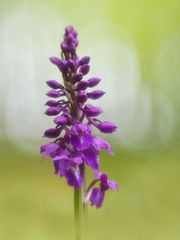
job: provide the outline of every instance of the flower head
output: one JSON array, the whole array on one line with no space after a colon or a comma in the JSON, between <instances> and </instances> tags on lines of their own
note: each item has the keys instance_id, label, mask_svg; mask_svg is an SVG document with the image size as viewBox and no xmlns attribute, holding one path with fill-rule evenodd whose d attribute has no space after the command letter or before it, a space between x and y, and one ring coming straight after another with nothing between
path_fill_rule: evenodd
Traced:
<instances>
[{"instance_id":1,"label":"flower head","mask_svg":"<svg viewBox=\"0 0 180 240\"><path fill-rule=\"evenodd\" d=\"M46 82L50 90L45 94L52 99L46 101L47 110L46 108L45 114L52 117L53 119L54 126L44 132L44 137L50 138L52 141L41 146L41 154L45 157L51 157L55 170L55 174L65 178L68 184L76 189L82 186L85 183L84 168L86 164L92 171L99 172L100 167L99 155L101 150L106 150L112 155L112 150L110 144L101 138L93 134L93 127L95 127L104 133L111 133L115 131L117 126L110 122L102 121L96 118L103 112L100 107L94 106L88 103L88 99L96 100L103 96L105 92L101 90L91 90L100 83L101 79L97 77L93 77L88 79L86 77L90 70L90 57L86 56L79 58L77 55L76 50L79 43L78 40L78 34L75 28L71 25L66 27L63 40L60 45L61 51L61 58L56 57L54 56L49 58L50 62L57 66L62 75L63 83L60 83L55 80L49 80ZM108 180L106 174L99 174L95 181L100 183L99 188L95 188L91 189L91 194L89 199L92 205L101 206L104 198L105 191L109 189L116 189L117 187L115 183Z\"/></svg>"},{"instance_id":2,"label":"flower head","mask_svg":"<svg viewBox=\"0 0 180 240\"><path fill-rule=\"evenodd\" d=\"M97 208L101 207L102 204L104 200L105 192L109 189L111 189L118 190L119 186L118 185L115 181L112 181L108 180L108 178L107 174L103 173L98 173L97 172L96 177L99 181L100 182L99 187L100 188L94 187L91 192L90 199L91 205L95 205Z\"/></svg>"}]
</instances>

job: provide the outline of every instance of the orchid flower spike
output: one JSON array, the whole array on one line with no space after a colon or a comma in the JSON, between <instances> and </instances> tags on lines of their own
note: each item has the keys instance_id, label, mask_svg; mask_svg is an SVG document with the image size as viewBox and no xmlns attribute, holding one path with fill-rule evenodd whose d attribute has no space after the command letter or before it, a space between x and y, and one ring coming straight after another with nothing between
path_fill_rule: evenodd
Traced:
<instances>
[{"instance_id":1,"label":"orchid flower spike","mask_svg":"<svg viewBox=\"0 0 180 240\"><path fill-rule=\"evenodd\" d=\"M118 183L109 180L107 174L101 173L100 168L101 164L100 163L99 155L102 150L105 150L112 154L112 149L109 143L105 140L98 136L94 135L93 130L94 127L102 133L111 134L117 130L117 126L111 122L107 121L102 121L96 118L101 115L103 111L100 107L89 104L87 99L96 100L104 96L105 92L101 90L92 90L92 88L96 86L101 82L101 78L97 77L86 77L90 70L90 56L79 57L76 52L79 43L78 40L78 34L75 28L70 25L65 28L64 38L60 46L61 48L61 58L56 57L54 56L49 58L50 62L56 66L60 72L63 80L61 83L56 80L49 80L46 82L49 89L46 94L50 98L46 103L47 108L44 113L54 119L52 128L46 130L43 135L51 140L47 143L41 146L40 151L43 157L51 157L55 174L65 178L69 186L71 186L75 189L81 188L86 181L85 171L84 173L85 166L89 167L96 174L93 180L85 190L85 194L86 202L90 201L92 206L101 207L103 202L106 191L110 189L118 190ZM99 183L99 187L94 186Z\"/></svg>"}]
</instances>

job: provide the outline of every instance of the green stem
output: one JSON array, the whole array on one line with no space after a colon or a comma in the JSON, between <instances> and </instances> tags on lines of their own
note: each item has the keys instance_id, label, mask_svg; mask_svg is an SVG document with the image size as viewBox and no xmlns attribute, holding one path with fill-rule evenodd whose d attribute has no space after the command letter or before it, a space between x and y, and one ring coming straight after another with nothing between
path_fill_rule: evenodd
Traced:
<instances>
[{"instance_id":1,"label":"green stem","mask_svg":"<svg viewBox=\"0 0 180 240\"><path fill-rule=\"evenodd\" d=\"M77 188L79 189L74 189L74 213L75 229L75 240L82 240L82 188Z\"/></svg>"},{"instance_id":2,"label":"green stem","mask_svg":"<svg viewBox=\"0 0 180 240\"><path fill-rule=\"evenodd\" d=\"M86 227L87 221L87 203L85 202L83 202L83 222L84 226L83 224L84 232ZM86 193L86 168L84 163L83 166L83 175L84 179L83 188L83 201L85 199Z\"/></svg>"}]
</instances>

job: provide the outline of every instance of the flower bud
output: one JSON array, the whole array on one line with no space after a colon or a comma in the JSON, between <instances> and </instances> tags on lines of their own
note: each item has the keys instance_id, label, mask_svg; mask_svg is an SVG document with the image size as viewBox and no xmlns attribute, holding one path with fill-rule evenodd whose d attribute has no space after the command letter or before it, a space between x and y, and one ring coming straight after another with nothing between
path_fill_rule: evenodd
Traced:
<instances>
[{"instance_id":1,"label":"flower bud","mask_svg":"<svg viewBox=\"0 0 180 240\"><path fill-rule=\"evenodd\" d=\"M97 125L97 127L101 132L106 133L114 133L112 132L116 131L117 127L116 125L112 123L107 121L104 121L100 123Z\"/></svg>"},{"instance_id":2,"label":"flower bud","mask_svg":"<svg viewBox=\"0 0 180 240\"><path fill-rule=\"evenodd\" d=\"M100 78L94 77L95 78L90 78L88 81L89 87L93 87L97 85L98 85L98 83L102 80Z\"/></svg>"},{"instance_id":3,"label":"flower bud","mask_svg":"<svg viewBox=\"0 0 180 240\"><path fill-rule=\"evenodd\" d=\"M80 67L79 72L83 74L84 75L85 75L89 72L90 68L91 67L87 64L85 64Z\"/></svg>"},{"instance_id":4,"label":"flower bud","mask_svg":"<svg viewBox=\"0 0 180 240\"><path fill-rule=\"evenodd\" d=\"M60 130L56 128L49 128L51 129L47 129L44 133L44 137L53 138L58 137L60 133Z\"/></svg>"},{"instance_id":5,"label":"flower bud","mask_svg":"<svg viewBox=\"0 0 180 240\"><path fill-rule=\"evenodd\" d=\"M50 107L46 110L45 114L49 116L54 116L60 113L61 109L60 107Z\"/></svg>"},{"instance_id":6,"label":"flower bud","mask_svg":"<svg viewBox=\"0 0 180 240\"><path fill-rule=\"evenodd\" d=\"M65 125L67 122L67 118L64 116L58 116L54 119L54 123L58 125Z\"/></svg>"},{"instance_id":7,"label":"flower bud","mask_svg":"<svg viewBox=\"0 0 180 240\"><path fill-rule=\"evenodd\" d=\"M84 56L84 57L80 59L79 64L79 66L81 66L85 64L88 64L90 61L90 57L88 56Z\"/></svg>"},{"instance_id":8,"label":"flower bud","mask_svg":"<svg viewBox=\"0 0 180 240\"><path fill-rule=\"evenodd\" d=\"M84 107L84 111L87 116L91 117L95 117L102 113L103 112L101 108L99 107L95 107L89 104L88 104Z\"/></svg>"},{"instance_id":9,"label":"flower bud","mask_svg":"<svg viewBox=\"0 0 180 240\"><path fill-rule=\"evenodd\" d=\"M68 34L67 38L66 36L66 41L69 45L70 44L74 41L74 37L73 34L69 33L71 34Z\"/></svg>"},{"instance_id":10,"label":"flower bud","mask_svg":"<svg viewBox=\"0 0 180 240\"><path fill-rule=\"evenodd\" d=\"M64 72L65 71L67 66L67 62L64 60L62 60L56 57L50 57L49 59L51 62L52 63L56 65L60 70L60 71Z\"/></svg>"},{"instance_id":11,"label":"flower bud","mask_svg":"<svg viewBox=\"0 0 180 240\"><path fill-rule=\"evenodd\" d=\"M54 100L48 100L45 105L52 107L55 107L59 105L59 102Z\"/></svg>"},{"instance_id":12,"label":"flower bud","mask_svg":"<svg viewBox=\"0 0 180 240\"><path fill-rule=\"evenodd\" d=\"M88 96L88 98L93 99L94 99L94 100L99 98L103 96L105 93L104 91L100 90L96 90L94 91L93 91L87 94Z\"/></svg>"},{"instance_id":13,"label":"flower bud","mask_svg":"<svg viewBox=\"0 0 180 240\"><path fill-rule=\"evenodd\" d=\"M88 86L88 82L84 80L83 80L81 81L80 81L76 89L77 91L81 90L85 90Z\"/></svg>"},{"instance_id":14,"label":"flower bud","mask_svg":"<svg viewBox=\"0 0 180 240\"><path fill-rule=\"evenodd\" d=\"M87 98L88 98L86 92L84 91L80 91L77 97L76 98L79 103L83 103L86 102Z\"/></svg>"},{"instance_id":15,"label":"flower bud","mask_svg":"<svg viewBox=\"0 0 180 240\"><path fill-rule=\"evenodd\" d=\"M55 90L50 90L45 94L50 97L57 98L63 95L59 92Z\"/></svg>"},{"instance_id":16,"label":"flower bud","mask_svg":"<svg viewBox=\"0 0 180 240\"><path fill-rule=\"evenodd\" d=\"M52 88L55 89L63 89L64 88L62 84L61 84L55 80L50 80L46 81L47 85Z\"/></svg>"},{"instance_id":17,"label":"flower bud","mask_svg":"<svg viewBox=\"0 0 180 240\"><path fill-rule=\"evenodd\" d=\"M62 42L60 46L61 46L61 48L62 52L66 52L68 49L68 47L66 43L64 42Z\"/></svg>"},{"instance_id":18,"label":"flower bud","mask_svg":"<svg viewBox=\"0 0 180 240\"><path fill-rule=\"evenodd\" d=\"M70 25L66 27L65 30L65 36L68 36L70 34L74 34L72 35L76 38L78 34L76 29L71 25Z\"/></svg>"},{"instance_id":19,"label":"flower bud","mask_svg":"<svg viewBox=\"0 0 180 240\"><path fill-rule=\"evenodd\" d=\"M73 83L75 83L81 81L83 77L83 74L82 73L78 73L74 75L73 79Z\"/></svg>"}]
</instances>

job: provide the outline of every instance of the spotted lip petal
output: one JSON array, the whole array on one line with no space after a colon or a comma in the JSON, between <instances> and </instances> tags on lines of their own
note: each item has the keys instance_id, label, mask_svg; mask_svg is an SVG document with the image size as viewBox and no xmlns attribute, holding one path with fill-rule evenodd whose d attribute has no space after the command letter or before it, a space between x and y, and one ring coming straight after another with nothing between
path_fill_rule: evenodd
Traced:
<instances>
[{"instance_id":1,"label":"spotted lip petal","mask_svg":"<svg viewBox=\"0 0 180 240\"><path fill-rule=\"evenodd\" d=\"M99 188L94 188L92 191L91 196L90 194L90 199L91 205L95 205L98 209L99 208L101 207L104 200L105 192L100 190Z\"/></svg>"}]
</instances>

